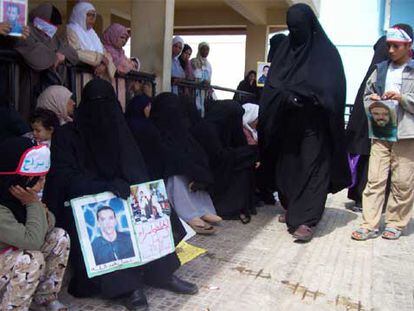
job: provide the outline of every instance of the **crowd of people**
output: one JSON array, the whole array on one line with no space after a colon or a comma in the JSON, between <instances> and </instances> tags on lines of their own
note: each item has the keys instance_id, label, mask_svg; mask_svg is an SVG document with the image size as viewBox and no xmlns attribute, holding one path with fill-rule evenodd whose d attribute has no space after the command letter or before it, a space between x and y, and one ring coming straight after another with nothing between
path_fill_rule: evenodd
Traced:
<instances>
[{"instance_id":1,"label":"crowd of people","mask_svg":"<svg viewBox=\"0 0 414 311\"><path fill-rule=\"evenodd\" d=\"M71 275L68 292L75 297L101 296L108 299L122 299L129 310L141 310L147 307L144 284L183 294L197 294L198 286L173 275L180 265L176 252L141 266L112 272L92 278L88 278L74 216L68 202L74 198L108 191L124 199L129 198L131 185L160 179L164 180L172 210L170 216L175 245L187 234L180 219L193 228L196 233L206 235L219 234L218 224L224 219L249 223L262 203L275 203L273 194L276 190L285 213L278 218L297 241L309 242L323 214L328 193L335 193L348 187L350 197L362 205L364 223L351 235L354 240L365 240L379 236L382 206L386 206L386 227L381 237L397 240L410 219L414 200L414 111L412 43L413 31L407 24L395 25L375 46L375 56L358 93L347 132L344 123L345 95L345 76L340 56L309 6L300 3L290 7L287 14L288 36L273 37L268 59L271 63L263 91L256 88L256 72L250 71L238 87L254 95L249 101L211 100L206 105L202 93L194 100L179 92L178 87L182 79L210 83L212 70L208 61L209 45L201 42L196 58L190 59L192 50L179 36L172 38L172 91L152 97L141 90L128 103L115 92L113 79L115 72L123 74L140 69L140 60L126 57L123 48L130 34L124 26L114 23L104 33L102 42L93 29L97 13L90 2L80 2L74 7L67 26L67 39L56 36L57 26L63 23L59 12L52 4L41 4L30 13L29 26L21 40L5 40L18 51L32 71L29 79L36 81L36 107L20 113L5 107L0 108L0 264L1 308L7 310L27 310L30 305L45 310L69 310L58 299L66 267L71 264ZM399 102L398 142L369 140L365 107L382 99L393 99ZM67 65L79 62L92 66L93 74L80 85L81 95L79 104L65 85ZM98 222L115 214L108 206L97 211ZM0 33L5 36L11 29L10 25L0 24ZM23 89L20 97L31 96L30 90ZM44 29L38 19L46 21L50 27ZM94 250L98 255L100 246L96 244ZM389 203L384 203L388 190Z\"/></svg>"}]
</instances>

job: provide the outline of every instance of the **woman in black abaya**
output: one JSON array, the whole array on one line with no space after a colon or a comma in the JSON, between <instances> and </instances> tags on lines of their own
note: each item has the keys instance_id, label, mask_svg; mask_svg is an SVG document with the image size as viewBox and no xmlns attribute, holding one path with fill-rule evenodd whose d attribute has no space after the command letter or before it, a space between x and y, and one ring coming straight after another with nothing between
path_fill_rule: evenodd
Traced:
<instances>
[{"instance_id":1,"label":"woman in black abaya","mask_svg":"<svg viewBox=\"0 0 414 311\"><path fill-rule=\"evenodd\" d=\"M156 286L183 293L194 293L198 290L195 285L183 281L172 275L179 266L179 262L175 252L144 266L117 271L88 280L71 208L64 205L71 199L90 194L95 194L105 191L110 191L126 200L130 193L129 185L148 181L146 169L140 152L129 130L112 86L109 82L97 78L87 84L82 93L82 100L78 109L75 114L74 122L65 125L54 133L51 146L52 164L45 186L44 201L55 214L58 222L64 226L72 237L72 250L70 259L73 270L73 275L69 285L69 293L77 297L85 297L100 293L107 298L115 298L129 295L127 305L130 309L134 310L147 304L142 288L144 282Z\"/></svg>"},{"instance_id":2,"label":"woman in black abaya","mask_svg":"<svg viewBox=\"0 0 414 311\"><path fill-rule=\"evenodd\" d=\"M346 132L347 146L348 153L350 154L351 165L353 178L352 179L352 184L348 192L348 198L349 198L355 201L355 211L360 211L362 208L362 194L365 188L367 181L368 169L371 141L368 136L368 123L363 101L363 97L366 85L366 82L376 67L376 64L388 59L388 53L386 41L386 37L382 36L376 43L374 46L374 55L368 70L361 84L356 97L350 117Z\"/></svg>"},{"instance_id":3,"label":"woman in black abaya","mask_svg":"<svg viewBox=\"0 0 414 311\"><path fill-rule=\"evenodd\" d=\"M338 52L326 35L311 8L304 4L298 4L289 8L287 15L287 23L290 32L286 43L281 46L273 59L268 80L263 93L259 116L259 145L261 156L261 162L265 170L275 172L270 182L275 184L284 207L287 211L286 220L288 228L295 238L304 241L309 241L313 235L313 227L317 225L323 214L328 192L336 193L350 184L350 175L345 148L344 138L345 77L341 60Z\"/></svg>"},{"instance_id":4,"label":"woman in black abaya","mask_svg":"<svg viewBox=\"0 0 414 311\"><path fill-rule=\"evenodd\" d=\"M212 234L217 231L212 225L216 224L222 220L217 214L210 196L206 190L213 181L213 177L210 170L207 156L202 148L196 140L190 134L186 126L183 112L181 108L181 102L179 97L172 93L162 93L155 97L152 104L150 115L151 120L159 130L161 138L161 142L164 150L163 155L163 162L164 168L163 177L167 179L167 190L168 196L177 214L193 228L197 233L204 234Z\"/></svg>"},{"instance_id":5,"label":"woman in black abaya","mask_svg":"<svg viewBox=\"0 0 414 311\"><path fill-rule=\"evenodd\" d=\"M257 151L255 147L248 145L243 130L242 119L244 111L242 107L236 102L232 100L223 100L211 103L206 113L205 119L192 127L191 132L196 138L206 151L209 157L210 164L214 174L215 181L210 190L218 215L226 219L239 219L244 223L250 222L250 213L255 213L254 204L254 167L257 160Z\"/></svg>"}]
</instances>

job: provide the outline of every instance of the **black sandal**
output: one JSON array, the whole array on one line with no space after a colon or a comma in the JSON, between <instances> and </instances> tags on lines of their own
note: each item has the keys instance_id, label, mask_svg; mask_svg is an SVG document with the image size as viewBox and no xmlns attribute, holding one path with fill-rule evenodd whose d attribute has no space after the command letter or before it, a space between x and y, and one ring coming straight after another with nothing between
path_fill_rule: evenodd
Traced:
<instances>
[{"instance_id":1,"label":"black sandal","mask_svg":"<svg viewBox=\"0 0 414 311\"><path fill-rule=\"evenodd\" d=\"M248 224L251 220L251 219L250 215L240 214L239 217L240 221L244 224Z\"/></svg>"}]
</instances>

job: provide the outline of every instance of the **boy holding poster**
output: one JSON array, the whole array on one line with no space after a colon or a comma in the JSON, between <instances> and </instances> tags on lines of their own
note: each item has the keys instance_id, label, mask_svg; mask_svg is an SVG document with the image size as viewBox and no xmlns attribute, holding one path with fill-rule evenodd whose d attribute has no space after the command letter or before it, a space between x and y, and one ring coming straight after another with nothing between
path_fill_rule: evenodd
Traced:
<instances>
[{"instance_id":1,"label":"boy holding poster","mask_svg":"<svg viewBox=\"0 0 414 311\"><path fill-rule=\"evenodd\" d=\"M386 225L382 237L386 239L397 240L401 235L402 231L407 225L410 219L414 201L414 71L414 61L412 57L412 51L413 29L408 25L400 24L393 27L387 31L387 40L389 60L380 63L367 82L364 98L364 104L367 109L370 123L376 127L377 135L373 132L374 126L370 128L372 141L367 185L363 194L363 223L360 228L352 233L352 238L356 240L365 240L379 236L379 231L382 208L385 196L385 191L389 170L391 170L391 193L387 206L385 219ZM391 139L393 127L388 124L392 121L393 109L397 114L397 131L395 139ZM393 102L397 104L394 110L390 104Z\"/></svg>"}]
</instances>

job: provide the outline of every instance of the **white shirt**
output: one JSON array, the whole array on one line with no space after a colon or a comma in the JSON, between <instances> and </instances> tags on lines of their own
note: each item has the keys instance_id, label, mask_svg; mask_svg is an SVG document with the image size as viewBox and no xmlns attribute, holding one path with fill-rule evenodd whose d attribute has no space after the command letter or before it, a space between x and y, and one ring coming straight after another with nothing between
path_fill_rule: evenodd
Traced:
<instances>
[{"instance_id":1,"label":"white shirt","mask_svg":"<svg viewBox=\"0 0 414 311\"><path fill-rule=\"evenodd\" d=\"M402 76L405 66L406 68L406 64L399 66L398 66L392 63L389 64L386 77L385 90L385 92L389 91L393 91L397 92L401 94L402 82Z\"/></svg>"}]
</instances>

